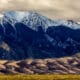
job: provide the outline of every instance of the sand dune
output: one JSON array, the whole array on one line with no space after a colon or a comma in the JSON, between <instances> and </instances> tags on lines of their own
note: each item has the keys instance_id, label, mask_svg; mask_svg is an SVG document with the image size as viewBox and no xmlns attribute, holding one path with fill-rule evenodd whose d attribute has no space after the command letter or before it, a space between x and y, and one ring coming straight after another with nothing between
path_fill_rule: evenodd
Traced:
<instances>
[{"instance_id":1,"label":"sand dune","mask_svg":"<svg viewBox=\"0 0 80 80\"><path fill-rule=\"evenodd\" d=\"M5 61L7 60L3 61L5 60L0 60L0 74L80 74L80 60L79 62L80 58L80 57L64 57L66 58L51 59L36 59L32 60L34 59L30 59L19 61Z\"/></svg>"}]
</instances>

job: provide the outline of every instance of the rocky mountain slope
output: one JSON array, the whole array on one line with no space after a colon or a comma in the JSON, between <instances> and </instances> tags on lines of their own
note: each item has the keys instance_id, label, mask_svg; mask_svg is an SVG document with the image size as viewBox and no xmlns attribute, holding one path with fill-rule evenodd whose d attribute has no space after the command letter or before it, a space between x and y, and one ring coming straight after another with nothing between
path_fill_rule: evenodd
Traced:
<instances>
[{"instance_id":1,"label":"rocky mountain slope","mask_svg":"<svg viewBox=\"0 0 80 80\"><path fill-rule=\"evenodd\" d=\"M5 12L3 17L0 22L0 59L15 60L21 60L29 58L37 59L54 58L58 58L62 57L71 56L79 52L80 52L80 25L77 23L71 20L66 21L60 20L53 20L46 18L48 17L43 16L38 13L32 12L33 11L28 12L12 11L8 11L10 12Z\"/></svg>"}]
</instances>

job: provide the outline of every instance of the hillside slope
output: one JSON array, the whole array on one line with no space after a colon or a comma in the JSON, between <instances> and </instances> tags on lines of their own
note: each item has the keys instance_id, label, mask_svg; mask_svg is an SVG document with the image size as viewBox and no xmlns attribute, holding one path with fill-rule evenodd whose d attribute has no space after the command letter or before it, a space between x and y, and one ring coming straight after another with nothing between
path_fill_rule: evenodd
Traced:
<instances>
[{"instance_id":1,"label":"hillside slope","mask_svg":"<svg viewBox=\"0 0 80 80\"><path fill-rule=\"evenodd\" d=\"M79 52L80 52L80 25L75 22L71 20L66 21L60 20L53 20L46 18L48 17L43 16L38 13L32 12L33 11L27 12L14 11L11 11L4 13L4 15L0 22L0 59L15 60L20 60L30 58L35 58L39 59L48 58L56 58L68 56L71 56Z\"/></svg>"}]
</instances>

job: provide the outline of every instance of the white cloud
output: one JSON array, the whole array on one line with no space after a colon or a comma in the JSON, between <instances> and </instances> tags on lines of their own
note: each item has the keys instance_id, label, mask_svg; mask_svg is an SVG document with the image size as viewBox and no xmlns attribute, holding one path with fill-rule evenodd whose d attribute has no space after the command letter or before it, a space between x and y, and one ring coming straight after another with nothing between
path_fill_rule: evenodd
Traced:
<instances>
[{"instance_id":1,"label":"white cloud","mask_svg":"<svg viewBox=\"0 0 80 80\"><path fill-rule=\"evenodd\" d=\"M1 7L9 6L6 4L8 4L10 0L0 0L0 7L3 6Z\"/></svg>"},{"instance_id":2,"label":"white cloud","mask_svg":"<svg viewBox=\"0 0 80 80\"><path fill-rule=\"evenodd\" d=\"M0 11L11 10L36 10L50 17L61 18L75 18L79 17L80 11L80 0L0 0Z\"/></svg>"}]
</instances>

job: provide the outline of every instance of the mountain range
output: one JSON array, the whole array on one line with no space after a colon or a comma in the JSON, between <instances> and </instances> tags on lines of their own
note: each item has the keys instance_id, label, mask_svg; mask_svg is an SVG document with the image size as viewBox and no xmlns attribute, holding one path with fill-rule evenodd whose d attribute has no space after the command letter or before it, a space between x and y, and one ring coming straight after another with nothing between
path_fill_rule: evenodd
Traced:
<instances>
[{"instance_id":1,"label":"mountain range","mask_svg":"<svg viewBox=\"0 0 80 80\"><path fill-rule=\"evenodd\" d=\"M80 52L80 25L76 22L72 20L66 20L68 21L62 20L52 20L36 12L31 11L27 12L15 11L8 11L4 13L3 16L0 21L0 59L15 60L21 60L29 58L36 59L34 58L38 59L53 58L58 58L62 57L75 55L76 53Z\"/></svg>"}]
</instances>

